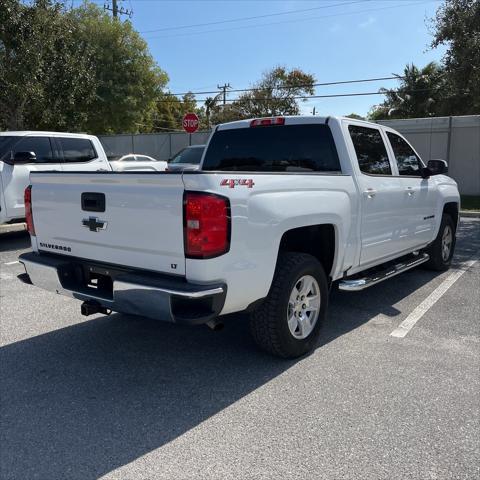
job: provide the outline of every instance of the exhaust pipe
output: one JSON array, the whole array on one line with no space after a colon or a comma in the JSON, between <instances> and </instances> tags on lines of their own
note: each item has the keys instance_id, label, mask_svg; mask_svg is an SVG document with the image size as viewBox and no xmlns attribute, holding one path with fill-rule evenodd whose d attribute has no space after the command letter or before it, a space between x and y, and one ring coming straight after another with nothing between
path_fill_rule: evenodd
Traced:
<instances>
[{"instance_id":1,"label":"exhaust pipe","mask_svg":"<svg viewBox=\"0 0 480 480\"><path fill-rule=\"evenodd\" d=\"M111 311L112 310L108 309L97 302L90 301L86 301L82 303L81 308L81 313L83 316L87 316L95 314L100 313L107 315L110 315Z\"/></svg>"},{"instance_id":2,"label":"exhaust pipe","mask_svg":"<svg viewBox=\"0 0 480 480\"><path fill-rule=\"evenodd\" d=\"M213 319L209 321L205 324L213 331L219 331L223 329L224 328L224 324L221 320L217 319Z\"/></svg>"}]
</instances>

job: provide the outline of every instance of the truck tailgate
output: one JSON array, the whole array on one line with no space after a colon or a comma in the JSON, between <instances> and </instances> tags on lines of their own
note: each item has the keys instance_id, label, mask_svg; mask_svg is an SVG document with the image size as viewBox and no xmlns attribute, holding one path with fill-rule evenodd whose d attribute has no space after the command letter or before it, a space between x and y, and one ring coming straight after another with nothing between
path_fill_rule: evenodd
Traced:
<instances>
[{"instance_id":1,"label":"truck tailgate","mask_svg":"<svg viewBox=\"0 0 480 480\"><path fill-rule=\"evenodd\" d=\"M158 272L185 275L185 268L183 233L183 199L184 187L181 174L147 173L107 173L103 174L71 173L38 173L31 176L32 190L32 208L37 240L37 246L39 250L125 266L129 266Z\"/></svg>"}]
</instances>

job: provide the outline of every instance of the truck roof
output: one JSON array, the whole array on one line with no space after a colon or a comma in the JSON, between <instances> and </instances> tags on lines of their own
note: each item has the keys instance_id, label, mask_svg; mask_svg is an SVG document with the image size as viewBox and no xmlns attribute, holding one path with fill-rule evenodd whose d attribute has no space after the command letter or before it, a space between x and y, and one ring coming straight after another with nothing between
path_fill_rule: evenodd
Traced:
<instances>
[{"instance_id":1,"label":"truck roof","mask_svg":"<svg viewBox=\"0 0 480 480\"><path fill-rule=\"evenodd\" d=\"M3 131L5 132L0 132L0 136L25 136L30 135L53 136L57 136L59 135L64 136L68 136L81 138L90 137L91 135L84 133L74 133L64 132L42 131Z\"/></svg>"},{"instance_id":2,"label":"truck roof","mask_svg":"<svg viewBox=\"0 0 480 480\"><path fill-rule=\"evenodd\" d=\"M276 115L278 116L266 117L258 117L230 122L218 125L217 130L223 130L239 128L245 128L250 127L251 120L256 120L264 118L285 118L285 125L302 124L310 124L314 123L323 124L332 119L334 119L339 122L343 120L352 120L372 125L379 125L369 121L352 119L348 117L338 116L312 116L296 115L292 116Z\"/></svg>"}]
</instances>

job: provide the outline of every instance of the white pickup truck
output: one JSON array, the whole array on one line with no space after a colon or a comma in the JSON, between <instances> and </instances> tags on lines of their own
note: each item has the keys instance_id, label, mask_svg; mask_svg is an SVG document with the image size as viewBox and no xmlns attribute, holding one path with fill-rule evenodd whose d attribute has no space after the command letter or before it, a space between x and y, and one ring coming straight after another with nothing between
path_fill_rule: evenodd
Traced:
<instances>
[{"instance_id":1,"label":"white pickup truck","mask_svg":"<svg viewBox=\"0 0 480 480\"><path fill-rule=\"evenodd\" d=\"M26 191L27 221L34 251L19 257L25 268L24 280L45 289L81 300L84 315L117 311L179 323L219 325L219 316L241 311L250 311L252 336L268 352L283 357L297 357L315 347L327 309L329 288L335 282L341 290L358 291L423 263L436 270L448 269L453 256L460 198L455 181L445 175L447 167L443 160L431 160L426 167L411 145L398 133L387 127L346 118L328 117L275 117L234 122L217 126L211 136L198 171L128 174L72 172L31 174L31 185Z\"/></svg>"}]
</instances>

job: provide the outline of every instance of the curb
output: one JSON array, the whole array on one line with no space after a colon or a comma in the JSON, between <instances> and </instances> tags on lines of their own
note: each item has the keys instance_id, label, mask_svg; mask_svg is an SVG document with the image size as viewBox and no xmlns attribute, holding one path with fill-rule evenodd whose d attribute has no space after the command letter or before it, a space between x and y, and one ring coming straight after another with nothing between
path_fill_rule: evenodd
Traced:
<instances>
[{"instance_id":1,"label":"curb","mask_svg":"<svg viewBox=\"0 0 480 480\"><path fill-rule=\"evenodd\" d=\"M0 225L0 233L8 233L15 232L26 231L26 224L24 223L14 223L12 224L6 224Z\"/></svg>"},{"instance_id":2,"label":"curb","mask_svg":"<svg viewBox=\"0 0 480 480\"><path fill-rule=\"evenodd\" d=\"M460 217L473 218L480 218L480 211L460 211Z\"/></svg>"}]
</instances>

